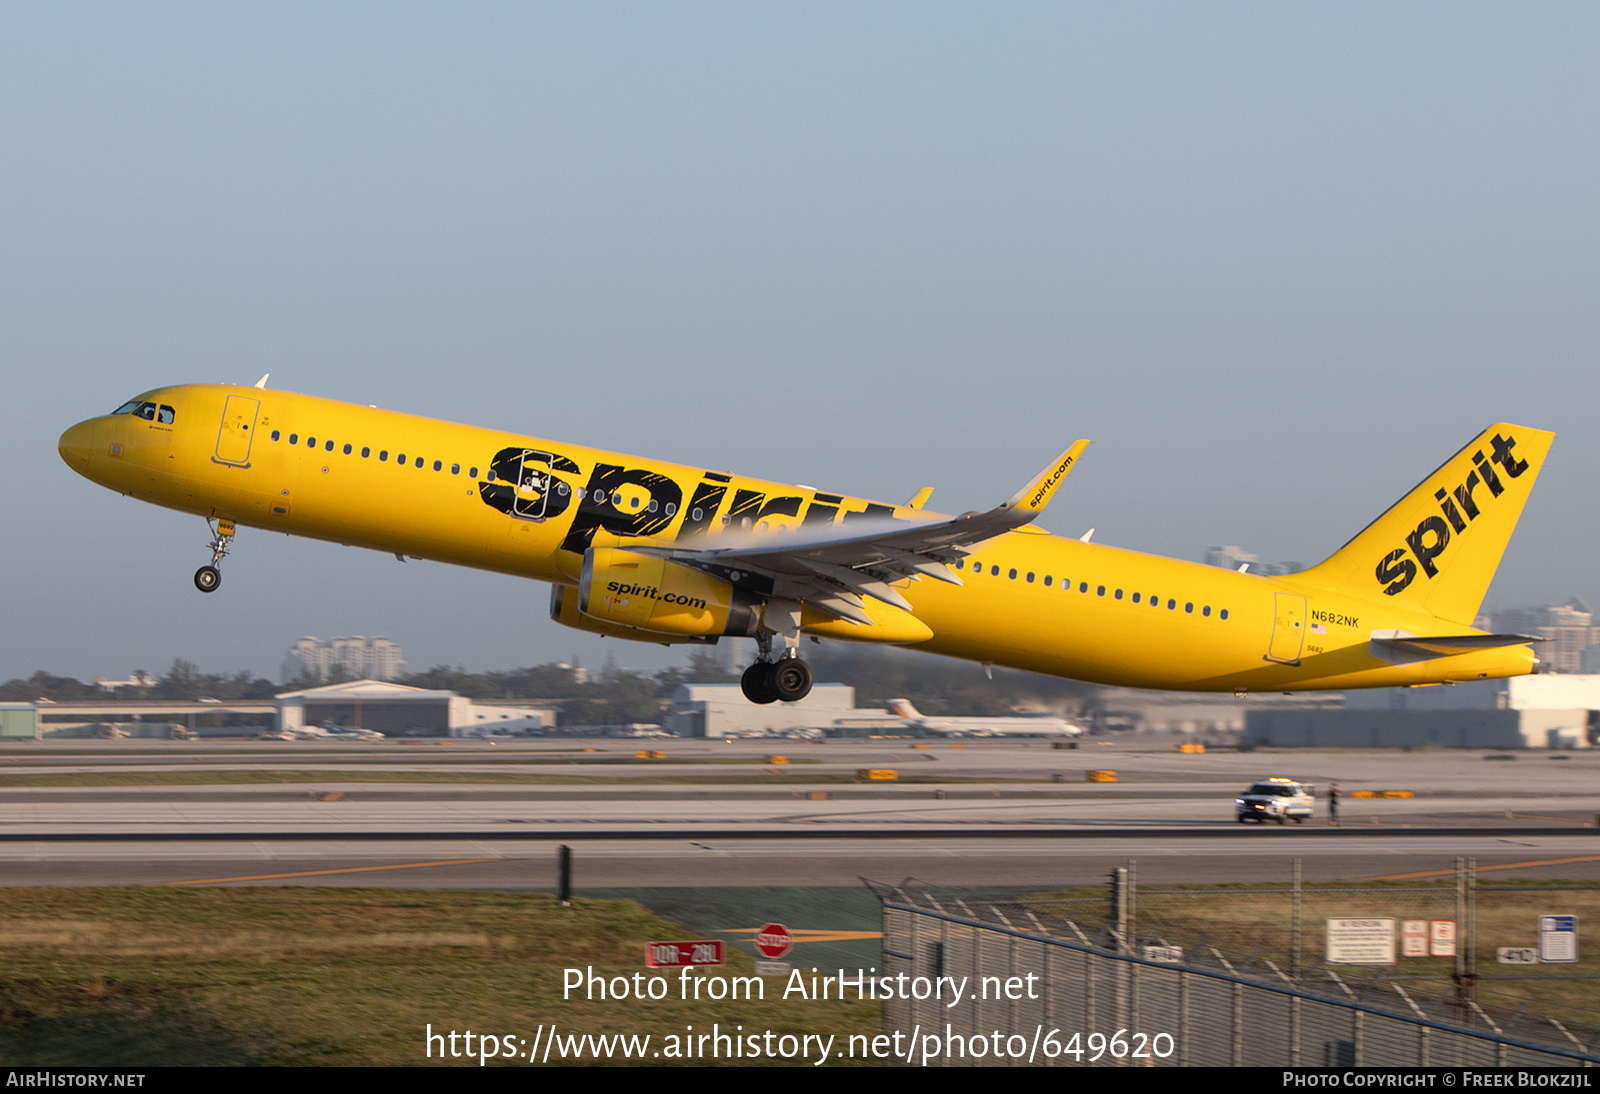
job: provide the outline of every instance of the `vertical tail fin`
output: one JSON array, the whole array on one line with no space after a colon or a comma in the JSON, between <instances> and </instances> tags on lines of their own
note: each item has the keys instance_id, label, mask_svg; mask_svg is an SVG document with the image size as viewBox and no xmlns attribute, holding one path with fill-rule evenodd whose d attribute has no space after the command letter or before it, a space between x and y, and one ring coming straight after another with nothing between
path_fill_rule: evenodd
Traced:
<instances>
[{"instance_id":1,"label":"vertical tail fin","mask_svg":"<svg viewBox=\"0 0 1600 1094\"><path fill-rule=\"evenodd\" d=\"M888 707L895 715L905 720L912 721L919 720L922 716L908 699L896 698L888 701Z\"/></svg>"},{"instance_id":2,"label":"vertical tail fin","mask_svg":"<svg viewBox=\"0 0 1600 1094\"><path fill-rule=\"evenodd\" d=\"M1423 609L1444 620L1471 625L1554 439L1553 433L1502 423L1489 427L1327 560L1294 580L1363 597L1390 597Z\"/></svg>"}]
</instances>

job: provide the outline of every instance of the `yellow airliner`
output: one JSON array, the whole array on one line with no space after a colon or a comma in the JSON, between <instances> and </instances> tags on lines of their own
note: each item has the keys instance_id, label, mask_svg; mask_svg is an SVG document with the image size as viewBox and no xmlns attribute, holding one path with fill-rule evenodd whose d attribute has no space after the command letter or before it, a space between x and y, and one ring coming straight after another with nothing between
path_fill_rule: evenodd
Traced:
<instances>
[{"instance_id":1,"label":"yellow airliner","mask_svg":"<svg viewBox=\"0 0 1600 1094\"><path fill-rule=\"evenodd\" d=\"M928 489L899 506L275 390L257 386L183 385L156 389L64 432L58 449L70 468L111 490L208 519L213 557L193 579L200 591L214 592L238 526L248 526L552 582L551 618L564 625L615 637L670 644L752 636L762 656L744 675L744 693L754 702L795 701L809 692L813 675L798 653L801 636L881 643L1106 684L1201 691L1285 691L1444 683L1535 672L1538 664L1527 636L1487 634L1471 625L1554 437L1553 433L1507 424L1491 425L1324 563L1291 576L1258 576L1051 535L1031 525L1088 444L1079 440L1001 506L951 517L925 511Z\"/></svg>"}]
</instances>

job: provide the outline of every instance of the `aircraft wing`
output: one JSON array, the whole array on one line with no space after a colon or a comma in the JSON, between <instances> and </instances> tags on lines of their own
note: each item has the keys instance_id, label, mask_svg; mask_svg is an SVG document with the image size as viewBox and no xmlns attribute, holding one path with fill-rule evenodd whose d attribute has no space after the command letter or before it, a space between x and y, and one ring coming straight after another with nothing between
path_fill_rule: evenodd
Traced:
<instances>
[{"instance_id":1,"label":"aircraft wing","mask_svg":"<svg viewBox=\"0 0 1600 1094\"><path fill-rule=\"evenodd\" d=\"M871 597L910 612L912 605L890 584L908 578L928 577L956 585L964 583L947 565L970 553L977 545L1034 521L1089 442L1080 439L1004 503L989 511L922 520L862 519L808 533L723 536L706 548L629 545L631 549L668 558L727 578L748 588L771 599L798 602L824 614L870 627L874 621L863 609L863 597Z\"/></svg>"}]
</instances>

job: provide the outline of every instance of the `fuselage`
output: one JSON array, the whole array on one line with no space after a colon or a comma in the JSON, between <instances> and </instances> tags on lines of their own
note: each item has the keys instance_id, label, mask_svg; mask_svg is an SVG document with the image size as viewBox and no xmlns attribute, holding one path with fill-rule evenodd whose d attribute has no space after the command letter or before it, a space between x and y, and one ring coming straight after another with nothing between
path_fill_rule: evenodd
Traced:
<instances>
[{"instance_id":1,"label":"fuselage","mask_svg":"<svg viewBox=\"0 0 1600 1094\"><path fill-rule=\"evenodd\" d=\"M178 385L138 395L133 411L89 419L65 432L59 446L70 467L109 489L168 508L252 527L566 585L578 582L586 550L598 535L612 542L711 544L730 531L778 538L804 527L809 532L862 517L925 519L928 513L849 496L282 391L226 385ZM1381 597L1365 598L1287 577L1265 577L1055 536L1030 526L983 543L953 567L962 585L924 579L895 585L934 636L916 646L938 654L1107 684L1190 690L1302 690L1434 683L1525 674L1538 663L1528 646L1501 647L1408 664L1390 664L1368 648L1373 632L1440 633L1438 618Z\"/></svg>"}]
</instances>

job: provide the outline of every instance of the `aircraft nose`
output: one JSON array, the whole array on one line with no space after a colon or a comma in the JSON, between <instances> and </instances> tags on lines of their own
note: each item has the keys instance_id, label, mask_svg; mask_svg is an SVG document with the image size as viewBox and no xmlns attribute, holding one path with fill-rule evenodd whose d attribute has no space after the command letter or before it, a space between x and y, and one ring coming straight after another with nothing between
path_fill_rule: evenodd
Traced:
<instances>
[{"instance_id":1,"label":"aircraft nose","mask_svg":"<svg viewBox=\"0 0 1600 1094\"><path fill-rule=\"evenodd\" d=\"M61 436L58 442L58 451L65 462L76 471L84 471L87 467L94 449L95 420L89 420L70 427Z\"/></svg>"}]
</instances>

